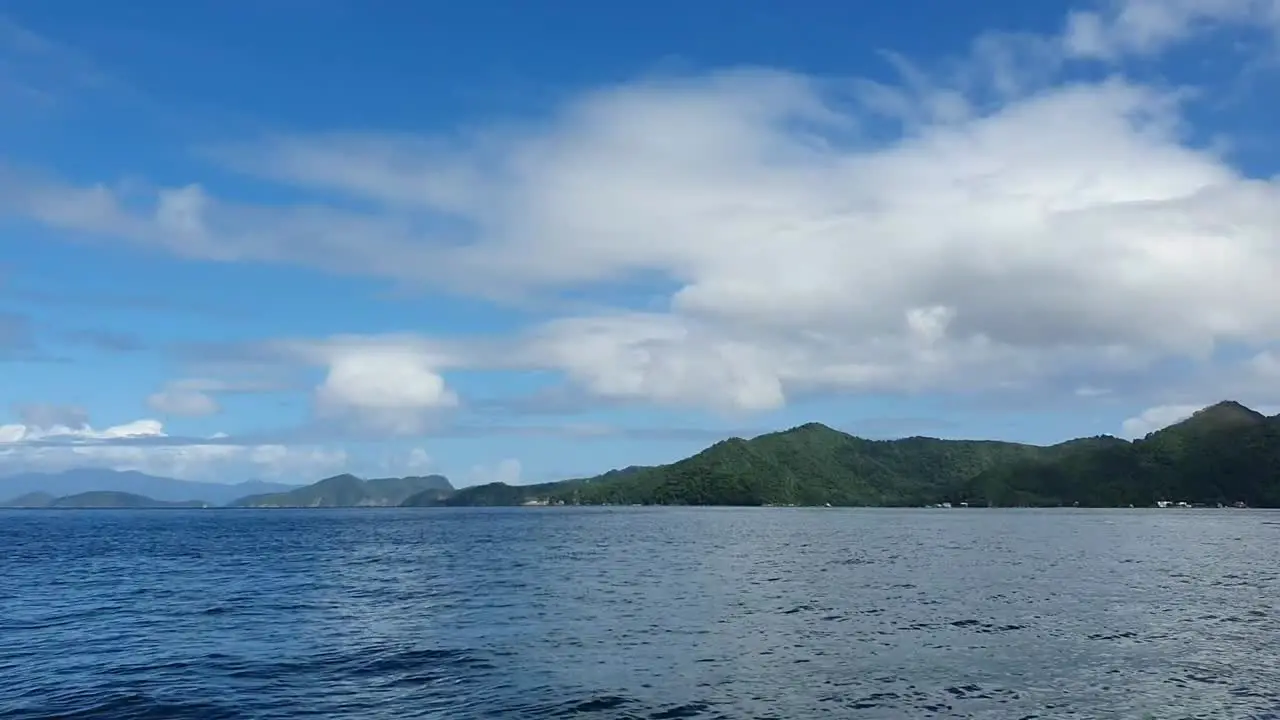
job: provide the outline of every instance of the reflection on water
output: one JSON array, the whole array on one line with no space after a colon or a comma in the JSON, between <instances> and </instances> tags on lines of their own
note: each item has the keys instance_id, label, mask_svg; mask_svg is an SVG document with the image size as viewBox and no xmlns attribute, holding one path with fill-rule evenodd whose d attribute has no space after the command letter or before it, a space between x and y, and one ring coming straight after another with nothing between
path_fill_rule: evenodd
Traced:
<instances>
[{"instance_id":1,"label":"reflection on water","mask_svg":"<svg viewBox=\"0 0 1280 720\"><path fill-rule=\"evenodd\" d=\"M1222 717L1280 718L1280 623L1275 598L1280 597L1280 514L1255 511L1135 511L596 509L548 508L499 510L217 511L14 511L0 515L0 716L112 718L579 718Z\"/></svg>"}]
</instances>

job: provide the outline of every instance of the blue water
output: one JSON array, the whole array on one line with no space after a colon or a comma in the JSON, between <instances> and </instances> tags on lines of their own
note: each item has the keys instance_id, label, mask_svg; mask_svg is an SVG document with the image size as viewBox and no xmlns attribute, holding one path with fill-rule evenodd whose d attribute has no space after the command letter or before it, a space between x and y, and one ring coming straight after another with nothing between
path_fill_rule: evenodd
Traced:
<instances>
[{"instance_id":1,"label":"blue water","mask_svg":"<svg viewBox=\"0 0 1280 720\"><path fill-rule=\"evenodd\" d=\"M733 718L1280 718L1280 513L1251 511L532 509L0 511L0 717L7 718Z\"/></svg>"}]
</instances>

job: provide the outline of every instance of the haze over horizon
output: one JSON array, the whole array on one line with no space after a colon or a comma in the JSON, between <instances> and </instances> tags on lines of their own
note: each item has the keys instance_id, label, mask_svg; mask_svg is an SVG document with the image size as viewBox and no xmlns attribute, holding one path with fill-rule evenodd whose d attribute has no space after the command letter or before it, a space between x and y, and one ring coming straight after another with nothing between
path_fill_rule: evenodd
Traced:
<instances>
[{"instance_id":1,"label":"haze over horizon","mask_svg":"<svg viewBox=\"0 0 1280 720\"><path fill-rule=\"evenodd\" d=\"M7 0L0 5L0 356L7 378L0 392L0 475L97 466L200 481L313 480L347 471L363 477L441 473L460 485L559 479L684 457L719 439L818 422L865 437L933 436L1047 443L1103 433L1135 438L1227 398L1272 415L1280 408L1280 99L1280 0L1119 0L961 5L936 0L911 0L890 10L824 2L607 5L570 0L532 5L496 0L453 6L378 6L346 0L268 0L254 4Z\"/></svg>"}]
</instances>

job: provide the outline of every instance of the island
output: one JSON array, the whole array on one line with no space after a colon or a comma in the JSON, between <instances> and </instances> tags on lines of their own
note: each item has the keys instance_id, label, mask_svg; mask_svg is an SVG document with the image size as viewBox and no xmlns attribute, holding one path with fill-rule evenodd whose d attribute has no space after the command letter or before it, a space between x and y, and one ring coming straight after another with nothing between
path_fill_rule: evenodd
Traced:
<instances>
[{"instance_id":1,"label":"island","mask_svg":"<svg viewBox=\"0 0 1280 720\"><path fill-rule=\"evenodd\" d=\"M598 476L527 486L512 486L496 483L464 488L452 493L421 493L405 499L404 506L616 505L860 506L1107 507L1153 507L1164 504L1280 507L1280 416L1267 417L1234 401L1225 401L1205 408L1183 421L1133 441L1105 435L1040 446L1006 442L915 437L892 440L867 440L814 423L749 439L732 438L717 443L693 456L667 465L625 468Z\"/></svg>"},{"instance_id":2,"label":"island","mask_svg":"<svg viewBox=\"0 0 1280 720\"><path fill-rule=\"evenodd\" d=\"M438 475L381 478L364 480L350 474L342 474L290 491L246 496L230 502L230 507L293 507L397 507L411 497L443 498L453 494L454 488L446 476Z\"/></svg>"},{"instance_id":3,"label":"island","mask_svg":"<svg viewBox=\"0 0 1280 720\"><path fill-rule=\"evenodd\" d=\"M129 509L152 508L200 508L213 507L210 503L198 500L182 501L163 501L132 493L113 491L92 491L57 497L42 492L28 493L0 504L0 507L14 508L85 509Z\"/></svg>"},{"instance_id":4,"label":"island","mask_svg":"<svg viewBox=\"0 0 1280 720\"><path fill-rule=\"evenodd\" d=\"M219 492L240 487L267 487L275 491L247 495L223 504L235 508L435 507L594 505L978 507L1280 507L1280 415L1269 417L1231 400L1204 408L1183 421L1131 441L1107 435L1075 439L1046 446L987 440L959 440L919 437L885 440L864 439L815 422L749 439L727 438L690 457L665 465L624 467L595 476L531 485L486 484L456 489L444 475L362 479L348 473L303 486L270 485L256 482L214 488ZM0 505L13 508L79 508L212 507L219 504L199 500L159 500L137 493L109 490L57 495L41 490L26 492ZM208 486L122 472L112 477L173 493Z\"/></svg>"}]
</instances>

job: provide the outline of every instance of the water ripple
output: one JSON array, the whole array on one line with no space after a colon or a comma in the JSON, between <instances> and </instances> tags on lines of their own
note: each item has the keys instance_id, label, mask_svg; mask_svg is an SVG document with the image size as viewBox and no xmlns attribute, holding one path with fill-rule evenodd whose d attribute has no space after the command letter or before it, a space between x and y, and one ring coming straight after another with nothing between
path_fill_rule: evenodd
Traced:
<instances>
[{"instance_id":1,"label":"water ripple","mask_svg":"<svg viewBox=\"0 0 1280 720\"><path fill-rule=\"evenodd\" d=\"M478 510L0 512L0 718L553 718L675 720L798 718L1280 718L1280 664L1268 662L1280 637L1280 564L1273 557L1280 527L1268 512L900 511L629 509Z\"/></svg>"}]
</instances>

